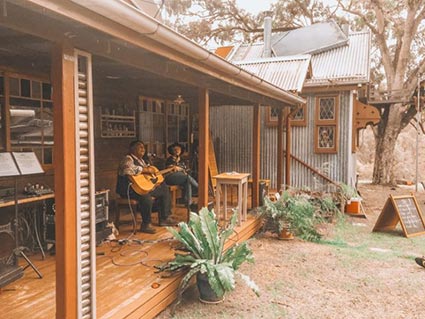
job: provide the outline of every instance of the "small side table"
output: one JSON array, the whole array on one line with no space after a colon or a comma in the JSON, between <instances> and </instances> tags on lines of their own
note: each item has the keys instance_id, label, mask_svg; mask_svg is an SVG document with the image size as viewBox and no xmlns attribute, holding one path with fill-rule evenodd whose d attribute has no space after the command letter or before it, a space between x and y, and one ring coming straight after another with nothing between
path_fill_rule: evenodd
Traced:
<instances>
[{"instance_id":1,"label":"small side table","mask_svg":"<svg viewBox=\"0 0 425 319\"><path fill-rule=\"evenodd\" d=\"M238 206L237 206L239 215L238 224L239 225L247 219L247 208L248 186L248 177L251 175L248 173L224 173L213 176L217 181L216 188L216 212L218 217L220 217L221 193L223 186L223 192L224 220L227 221L227 185L237 185L237 196Z\"/></svg>"}]
</instances>

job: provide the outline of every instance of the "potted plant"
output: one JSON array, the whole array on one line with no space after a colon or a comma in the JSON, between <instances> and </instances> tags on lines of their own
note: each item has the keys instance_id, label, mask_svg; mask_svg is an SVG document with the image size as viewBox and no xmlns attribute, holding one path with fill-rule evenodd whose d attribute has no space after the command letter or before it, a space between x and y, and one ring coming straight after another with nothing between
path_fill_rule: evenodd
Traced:
<instances>
[{"instance_id":1,"label":"potted plant","mask_svg":"<svg viewBox=\"0 0 425 319\"><path fill-rule=\"evenodd\" d=\"M267 197L264 198L264 206L260 208L260 214L264 219L264 224L263 229L278 234L278 238L283 239L289 239L292 237L288 236L288 232L303 239L310 241L318 241L321 237L320 233L316 230L316 226L322 222L322 218L317 214L315 213L316 209L314 205L310 202L308 197L301 194L292 194L285 190L280 197L276 201L272 201Z\"/></svg>"},{"instance_id":2,"label":"potted plant","mask_svg":"<svg viewBox=\"0 0 425 319\"><path fill-rule=\"evenodd\" d=\"M234 214L226 228L220 229L214 212L204 208L199 211L199 214L191 213L189 223L183 222L179 223L179 230L169 227L167 229L180 243L182 252L175 253L175 258L163 265L158 267L160 271L168 271L173 272L183 271L187 272L180 283L178 297L176 305L180 302L183 293L189 285L191 278L196 276L201 301L216 303L222 301L226 292L231 291L235 288L235 275L239 275L257 295L259 290L256 284L247 276L237 271L243 262L253 262L252 252L246 242L232 246L228 250L224 249L225 242L234 231L238 214Z\"/></svg>"}]
</instances>

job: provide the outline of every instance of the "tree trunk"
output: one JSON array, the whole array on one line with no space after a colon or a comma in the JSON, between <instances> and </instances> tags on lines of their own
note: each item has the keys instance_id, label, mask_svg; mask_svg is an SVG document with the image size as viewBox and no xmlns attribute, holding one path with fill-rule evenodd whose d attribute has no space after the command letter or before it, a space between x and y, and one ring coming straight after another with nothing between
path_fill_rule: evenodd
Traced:
<instances>
[{"instance_id":1,"label":"tree trunk","mask_svg":"<svg viewBox=\"0 0 425 319\"><path fill-rule=\"evenodd\" d=\"M395 105L392 105L387 113L385 111L381 118L381 121L378 126L378 131L376 137L375 159L374 162L373 178L372 182L375 184L395 184L394 174L393 170L394 166L394 155L396 142L401 129L401 124L399 108Z\"/></svg>"}]
</instances>

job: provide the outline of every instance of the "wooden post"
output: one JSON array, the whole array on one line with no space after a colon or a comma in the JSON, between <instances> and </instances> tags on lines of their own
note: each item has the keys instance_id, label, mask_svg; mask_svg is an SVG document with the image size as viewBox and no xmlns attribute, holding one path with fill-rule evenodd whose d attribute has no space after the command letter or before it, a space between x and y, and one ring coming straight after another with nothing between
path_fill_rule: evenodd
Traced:
<instances>
[{"instance_id":1,"label":"wooden post","mask_svg":"<svg viewBox=\"0 0 425 319\"><path fill-rule=\"evenodd\" d=\"M75 126L74 67L74 49L57 43L52 50L52 67L51 71L53 92L54 118L54 157L55 179L55 199L56 211L55 220L56 242L56 319L77 318L78 307L77 302L77 247L76 202L76 165L75 142L76 130Z\"/></svg>"},{"instance_id":2,"label":"wooden post","mask_svg":"<svg viewBox=\"0 0 425 319\"><path fill-rule=\"evenodd\" d=\"M7 73L5 73L4 82L4 107L3 107L1 116L4 118L4 127L2 128L4 136L4 143L6 151L9 152L11 151L11 147L10 122L11 122L10 115L10 84L9 80L10 78Z\"/></svg>"},{"instance_id":3,"label":"wooden post","mask_svg":"<svg viewBox=\"0 0 425 319\"><path fill-rule=\"evenodd\" d=\"M288 189L291 183L291 177L290 179L291 171L291 122L290 118L292 113L288 112L287 116L286 117L286 143L285 164L285 188Z\"/></svg>"},{"instance_id":4,"label":"wooden post","mask_svg":"<svg viewBox=\"0 0 425 319\"><path fill-rule=\"evenodd\" d=\"M254 105L253 124L253 133L252 156L252 207L259 207L259 190L260 168L260 105Z\"/></svg>"},{"instance_id":5,"label":"wooden post","mask_svg":"<svg viewBox=\"0 0 425 319\"><path fill-rule=\"evenodd\" d=\"M278 154L277 167L277 189L279 192L280 188L280 187L283 183L283 126L284 112L284 108L283 108L279 111L278 118L278 146L277 150Z\"/></svg>"},{"instance_id":6,"label":"wooden post","mask_svg":"<svg viewBox=\"0 0 425 319\"><path fill-rule=\"evenodd\" d=\"M198 209L202 207L206 207L208 204L208 164L209 142L209 91L201 87L198 92L199 96L198 98L199 120L199 155L198 159L199 161L198 165L199 169L198 174L198 182L199 186L198 191Z\"/></svg>"}]
</instances>

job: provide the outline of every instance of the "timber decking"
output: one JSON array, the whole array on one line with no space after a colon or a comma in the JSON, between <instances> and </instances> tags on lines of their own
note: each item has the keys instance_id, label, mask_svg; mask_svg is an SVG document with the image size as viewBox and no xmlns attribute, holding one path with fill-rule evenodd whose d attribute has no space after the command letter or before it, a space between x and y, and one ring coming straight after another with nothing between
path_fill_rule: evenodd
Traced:
<instances>
[{"instance_id":1,"label":"timber decking","mask_svg":"<svg viewBox=\"0 0 425 319\"><path fill-rule=\"evenodd\" d=\"M171 236L164 227L157 227L158 232L154 235L137 233L124 245L106 242L97 248L97 318L153 318L173 302L175 298L178 285L181 277L162 278L155 271L154 265L173 257L175 241L171 240ZM37 275L30 267L25 270L24 277L3 288L0 294L0 302L2 306L1 319L16 319L25 318L40 319L55 318L55 256L49 256L43 261L39 255L30 256L32 262L37 266L43 275L43 279L38 279ZM247 239L253 236L260 226L260 221L248 214L248 220L235 229L235 233L229 240L226 245L228 247L233 244ZM119 238L124 239L128 237L131 232L131 224L123 227ZM159 288L153 288L153 283L159 284ZM21 259L21 264L25 267L25 261ZM139 239L142 244L136 243Z\"/></svg>"}]
</instances>

